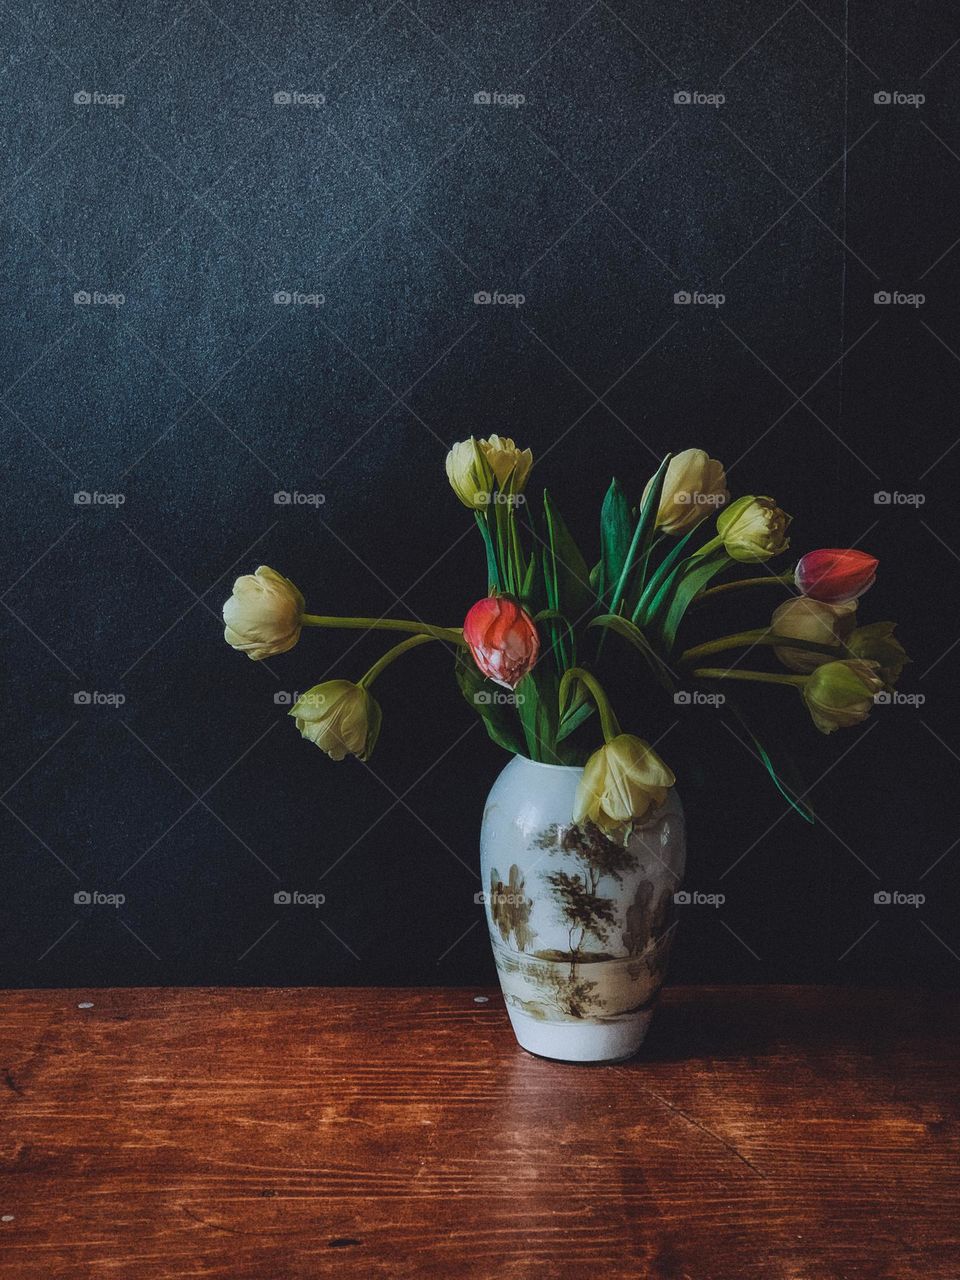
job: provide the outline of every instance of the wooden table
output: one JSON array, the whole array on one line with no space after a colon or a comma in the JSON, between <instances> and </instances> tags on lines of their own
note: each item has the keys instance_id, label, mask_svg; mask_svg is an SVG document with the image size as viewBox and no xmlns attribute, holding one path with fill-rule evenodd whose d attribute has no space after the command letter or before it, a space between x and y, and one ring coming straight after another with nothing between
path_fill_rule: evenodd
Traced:
<instances>
[{"instance_id":1,"label":"wooden table","mask_svg":"<svg viewBox=\"0 0 960 1280\"><path fill-rule=\"evenodd\" d=\"M623 1066L566 1066L527 1056L513 1039L498 992L449 989L130 989L2 993L0 999L0 1277L265 1280L306 1277L653 1278L703 1280L956 1280L960 1276L959 997L811 988L710 988L667 991L642 1056Z\"/></svg>"}]
</instances>

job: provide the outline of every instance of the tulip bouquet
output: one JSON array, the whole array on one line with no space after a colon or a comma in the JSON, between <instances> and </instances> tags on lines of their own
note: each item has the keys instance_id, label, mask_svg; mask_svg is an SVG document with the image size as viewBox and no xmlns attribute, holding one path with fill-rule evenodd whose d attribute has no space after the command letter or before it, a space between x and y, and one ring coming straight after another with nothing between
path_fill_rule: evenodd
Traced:
<instances>
[{"instance_id":1,"label":"tulip bouquet","mask_svg":"<svg viewBox=\"0 0 960 1280\"><path fill-rule=\"evenodd\" d=\"M791 520L770 497L746 495L730 501L723 465L697 448L666 457L634 503L614 478L601 505L597 561L590 565L546 490L538 511L525 499L533 454L496 435L455 444L446 458L446 473L456 497L474 516L484 552L486 594L469 609L460 626L431 625L415 618L359 618L310 614L294 584L267 566L238 579L223 611L226 642L257 661L292 649L305 627L393 631L407 634L356 681L326 680L301 696L290 712L300 733L336 760L371 757L382 716L371 688L388 666L414 648L436 641L453 651L456 683L495 743L538 762L585 766L574 818L613 833L662 804L675 775L644 738L620 729L604 672L622 673L624 656L635 660L631 678L644 696L683 700L692 685L716 690L724 681L783 686L799 694L816 727L825 734L863 722L878 694L893 687L908 659L889 621L858 626L858 600L875 580L877 559L854 549L810 550L790 572L720 578L786 553ZM705 619L715 601L753 599L777 582L788 595L764 624L685 646L684 633L692 612ZM788 800L806 817L810 813L797 794L786 787L742 708L729 702L757 748L757 756ZM780 669L740 665L749 652L772 655ZM730 666L715 665L720 654L738 654Z\"/></svg>"}]
</instances>

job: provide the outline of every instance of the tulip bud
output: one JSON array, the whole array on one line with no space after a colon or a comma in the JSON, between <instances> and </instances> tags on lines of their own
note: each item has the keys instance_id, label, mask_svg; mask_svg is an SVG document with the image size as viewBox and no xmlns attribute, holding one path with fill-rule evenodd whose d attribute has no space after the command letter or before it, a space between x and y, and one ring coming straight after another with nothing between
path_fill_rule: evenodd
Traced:
<instances>
[{"instance_id":1,"label":"tulip bud","mask_svg":"<svg viewBox=\"0 0 960 1280\"><path fill-rule=\"evenodd\" d=\"M607 831L612 831L641 819L650 809L655 810L665 803L668 789L675 784L675 775L647 743L632 734L620 733L591 755L587 763L577 789L573 818L575 822L589 821Z\"/></svg>"},{"instance_id":2,"label":"tulip bud","mask_svg":"<svg viewBox=\"0 0 960 1280\"><path fill-rule=\"evenodd\" d=\"M788 599L774 611L771 620L771 629L776 635L804 640L837 648L854 626L856 601L834 606L801 596ZM834 660L829 655L787 646L775 646L774 652L779 660L791 670L808 674L817 667Z\"/></svg>"},{"instance_id":3,"label":"tulip bud","mask_svg":"<svg viewBox=\"0 0 960 1280\"><path fill-rule=\"evenodd\" d=\"M833 661L817 668L803 686L803 697L815 725L822 733L829 734L838 728L849 727L862 722L871 710L875 695L883 689L883 682L878 673L878 664L872 661L854 660Z\"/></svg>"},{"instance_id":4,"label":"tulip bud","mask_svg":"<svg viewBox=\"0 0 960 1280\"><path fill-rule=\"evenodd\" d=\"M820 549L803 556L796 567L795 580L798 589L806 596L832 604L836 604L856 599L872 585L875 579L878 559L855 549Z\"/></svg>"},{"instance_id":5,"label":"tulip bud","mask_svg":"<svg viewBox=\"0 0 960 1280\"><path fill-rule=\"evenodd\" d=\"M716 528L727 552L733 559L742 562L761 562L787 549L790 541L784 536L792 518L783 512L770 497L743 496L718 515Z\"/></svg>"},{"instance_id":6,"label":"tulip bud","mask_svg":"<svg viewBox=\"0 0 960 1280\"><path fill-rule=\"evenodd\" d=\"M505 489L510 478L513 474L513 490L516 494L522 491L533 463L532 451L528 449L521 451L512 439L495 435L479 440L478 444L501 489Z\"/></svg>"},{"instance_id":7,"label":"tulip bud","mask_svg":"<svg viewBox=\"0 0 960 1280\"><path fill-rule=\"evenodd\" d=\"M483 674L504 687L513 689L535 664L539 650L539 639L535 623L521 606L508 597L494 596L479 600L469 611L463 624L463 634L479 669Z\"/></svg>"},{"instance_id":8,"label":"tulip bud","mask_svg":"<svg viewBox=\"0 0 960 1280\"><path fill-rule=\"evenodd\" d=\"M911 661L902 644L893 635L896 623L884 621L864 626L853 631L846 641L847 648L859 659L876 662L879 668L879 673L886 685L891 686L895 685L901 674L904 666Z\"/></svg>"},{"instance_id":9,"label":"tulip bud","mask_svg":"<svg viewBox=\"0 0 960 1280\"><path fill-rule=\"evenodd\" d=\"M666 471L656 521L657 526L666 533L672 535L684 532L710 513L710 507L722 507L729 499L723 465L717 459L710 459L706 452L700 449L688 449L671 458ZM642 499L645 503L653 480L645 486Z\"/></svg>"},{"instance_id":10,"label":"tulip bud","mask_svg":"<svg viewBox=\"0 0 960 1280\"><path fill-rule=\"evenodd\" d=\"M364 761L369 758L378 737L381 721L381 708L366 688L347 680L337 679L316 685L300 697L288 714L295 718L296 725L303 737L314 743L336 761L341 761L349 753Z\"/></svg>"},{"instance_id":11,"label":"tulip bud","mask_svg":"<svg viewBox=\"0 0 960 1280\"><path fill-rule=\"evenodd\" d=\"M287 651L296 645L300 635L305 600L294 584L267 566L259 566L254 575L243 575L236 580L231 597L225 602L222 612L225 625L224 637L228 644L255 660L267 658Z\"/></svg>"},{"instance_id":12,"label":"tulip bud","mask_svg":"<svg viewBox=\"0 0 960 1280\"><path fill-rule=\"evenodd\" d=\"M459 500L467 507L474 510L484 510L489 503L493 484L493 473L487 462L480 444L471 436L468 440L454 444L446 458L446 471L450 484Z\"/></svg>"}]
</instances>

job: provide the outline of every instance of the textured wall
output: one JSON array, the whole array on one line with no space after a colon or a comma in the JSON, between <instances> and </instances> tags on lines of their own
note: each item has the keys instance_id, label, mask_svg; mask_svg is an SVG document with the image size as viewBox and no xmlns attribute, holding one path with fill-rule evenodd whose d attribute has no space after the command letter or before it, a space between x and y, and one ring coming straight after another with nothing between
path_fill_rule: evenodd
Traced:
<instances>
[{"instance_id":1,"label":"textured wall","mask_svg":"<svg viewBox=\"0 0 960 1280\"><path fill-rule=\"evenodd\" d=\"M898 618L915 661L902 686L926 703L878 710L866 731L822 740L786 693L773 725L796 746L824 823L806 828L707 711L682 710L671 742L702 735L708 755L700 778L687 766L691 887L727 895L722 911L692 911L681 921L673 974L701 980L956 981L959 961L953 804L960 742L946 697L956 663L957 451L960 122L955 93L960 31L953 5L812 1L496 4L121 3L117 0L3 0L0 162L0 443L5 471L0 628L6 682L0 820L0 980L24 986L73 983L475 981L493 974L479 906L476 836L484 795L502 761L454 690L445 655L424 650L381 683L385 728L370 766L331 763L298 737L274 695L307 687L332 669L356 677L383 647L375 640L311 634L289 655L257 668L222 645L218 612L234 576L266 561L295 579L315 611L403 612L454 624L484 587L480 547L442 476L445 446L469 433L508 432L533 448L562 508L586 542L611 471L635 494L662 452L700 443L727 463L734 491L771 493L795 516L795 547L864 543L883 559L868 616ZM278 888L325 893L323 909L274 907ZM874 906L878 889L926 893L922 909ZM75 905L78 889L125 894L122 909ZM474 306L477 289L523 293L523 307ZM723 307L674 305L679 289L724 293ZM274 504L276 490L324 494L323 506ZM925 294L923 306L874 304L878 290ZM875 490L924 495L924 506L874 503ZM475 105L477 91L524 95L522 105ZM723 106L674 102L678 90L725 96ZM923 105L874 101L877 91L925 95ZM275 292L323 295L323 304L274 302ZM124 498L75 506L77 491ZM125 698L80 705L78 691Z\"/></svg>"}]
</instances>

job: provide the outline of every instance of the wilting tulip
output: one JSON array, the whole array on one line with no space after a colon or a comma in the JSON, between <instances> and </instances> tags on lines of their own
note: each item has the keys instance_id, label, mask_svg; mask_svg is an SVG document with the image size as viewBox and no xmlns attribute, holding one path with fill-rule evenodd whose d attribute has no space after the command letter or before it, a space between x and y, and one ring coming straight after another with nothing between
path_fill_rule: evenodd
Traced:
<instances>
[{"instance_id":1,"label":"wilting tulip","mask_svg":"<svg viewBox=\"0 0 960 1280\"><path fill-rule=\"evenodd\" d=\"M821 732L828 734L839 728L850 727L863 721L871 710L875 695L884 689L877 662L858 660L843 660L828 663L816 669L803 686L803 697L815 725Z\"/></svg>"},{"instance_id":2,"label":"wilting tulip","mask_svg":"<svg viewBox=\"0 0 960 1280\"><path fill-rule=\"evenodd\" d=\"M633 735L622 733L614 737L589 758L577 788L573 817L576 822L589 821L610 832L643 817L649 810L658 808L665 802L668 789L675 784L675 775L647 743Z\"/></svg>"},{"instance_id":3,"label":"wilting tulip","mask_svg":"<svg viewBox=\"0 0 960 1280\"><path fill-rule=\"evenodd\" d=\"M855 620L856 601L835 606L800 596L787 600L773 612L770 627L775 634L837 648L853 628ZM807 673L834 659L829 655L787 646L775 646L774 651L778 659L787 667L796 672Z\"/></svg>"},{"instance_id":4,"label":"wilting tulip","mask_svg":"<svg viewBox=\"0 0 960 1280\"><path fill-rule=\"evenodd\" d=\"M480 671L498 684L513 689L536 662L539 650L539 639L535 623L521 606L508 597L493 596L478 601L469 611L463 624L463 634Z\"/></svg>"},{"instance_id":5,"label":"wilting tulip","mask_svg":"<svg viewBox=\"0 0 960 1280\"><path fill-rule=\"evenodd\" d=\"M348 680L336 679L315 686L302 695L290 711L302 736L317 745L335 761L340 761L349 753L363 761L367 760L375 745L381 725L381 710L378 703L366 689Z\"/></svg>"},{"instance_id":6,"label":"wilting tulip","mask_svg":"<svg viewBox=\"0 0 960 1280\"><path fill-rule=\"evenodd\" d=\"M901 675L904 666L911 661L900 641L893 634L896 624L888 621L881 621L858 628L852 632L846 641L847 648L859 659L876 662L879 668L879 673L887 686L894 686Z\"/></svg>"},{"instance_id":7,"label":"wilting tulip","mask_svg":"<svg viewBox=\"0 0 960 1280\"><path fill-rule=\"evenodd\" d=\"M510 478L513 474L513 492L521 493L533 463L533 453L529 448L521 451L512 439L494 434L477 442L501 489L505 489Z\"/></svg>"},{"instance_id":8,"label":"wilting tulip","mask_svg":"<svg viewBox=\"0 0 960 1280\"><path fill-rule=\"evenodd\" d=\"M254 575L243 575L236 580L231 597L225 602L222 612L225 625L224 636L228 644L255 660L267 658L287 651L296 645L300 635L305 600L293 583L267 566L259 566Z\"/></svg>"},{"instance_id":9,"label":"wilting tulip","mask_svg":"<svg viewBox=\"0 0 960 1280\"><path fill-rule=\"evenodd\" d=\"M814 599L834 604L856 599L872 585L875 579L878 561L875 557L854 549L820 549L803 556L796 567L795 576L796 585L803 594Z\"/></svg>"},{"instance_id":10,"label":"wilting tulip","mask_svg":"<svg viewBox=\"0 0 960 1280\"><path fill-rule=\"evenodd\" d=\"M493 482L493 473L486 459L480 442L471 437L453 445L446 457L446 471L450 484L460 501L469 509L482 510L489 504Z\"/></svg>"},{"instance_id":11,"label":"wilting tulip","mask_svg":"<svg viewBox=\"0 0 960 1280\"><path fill-rule=\"evenodd\" d=\"M702 449L688 449L674 456L668 465L664 480L656 522L657 526L667 534L681 534L710 513L710 509L723 506L729 499L723 465L717 459L711 459ZM650 480L643 491L644 503L654 481Z\"/></svg>"},{"instance_id":12,"label":"wilting tulip","mask_svg":"<svg viewBox=\"0 0 960 1280\"><path fill-rule=\"evenodd\" d=\"M789 541L785 535L792 518L780 509L772 498L760 496L743 496L723 511L717 518L717 532L727 552L733 559L743 562L761 562L789 548Z\"/></svg>"}]
</instances>

